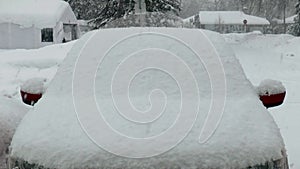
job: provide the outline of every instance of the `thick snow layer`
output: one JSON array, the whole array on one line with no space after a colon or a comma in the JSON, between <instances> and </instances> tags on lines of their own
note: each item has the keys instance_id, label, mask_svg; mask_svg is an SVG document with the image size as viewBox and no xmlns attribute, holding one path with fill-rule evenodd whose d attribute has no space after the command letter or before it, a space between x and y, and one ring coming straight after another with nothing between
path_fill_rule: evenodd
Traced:
<instances>
[{"instance_id":1,"label":"thick snow layer","mask_svg":"<svg viewBox=\"0 0 300 169\"><path fill-rule=\"evenodd\" d=\"M297 16L298 15L293 15L293 16L286 18L286 23L293 24L291 23L295 23L295 19Z\"/></svg>"},{"instance_id":2,"label":"thick snow layer","mask_svg":"<svg viewBox=\"0 0 300 169\"><path fill-rule=\"evenodd\" d=\"M53 28L61 18L66 9L69 7L68 3L61 0L0 0L0 23L12 23L26 27L32 27L32 26L40 28L46 28L48 27Z\"/></svg>"},{"instance_id":3,"label":"thick snow layer","mask_svg":"<svg viewBox=\"0 0 300 169\"><path fill-rule=\"evenodd\" d=\"M19 102L14 99L9 99L2 96L0 98L0 168L7 168L5 162L8 151L7 151L16 128L25 114L29 109L30 108L26 106Z\"/></svg>"},{"instance_id":4,"label":"thick snow layer","mask_svg":"<svg viewBox=\"0 0 300 169\"><path fill-rule=\"evenodd\" d=\"M254 33L250 33L248 34L234 34L224 35L227 42L229 42L235 51L237 56L243 67L247 76L254 85L259 85L259 83L265 79L273 79L281 81L284 85L287 91L285 102L281 106L269 109L276 122L279 126L287 147L287 152L291 169L296 169L300 168L300 137L299 133L300 123L299 124L300 118L299 114L300 100L299 98L300 94L300 50L299 46L300 42L300 38L287 35L265 35Z\"/></svg>"},{"instance_id":5,"label":"thick snow layer","mask_svg":"<svg viewBox=\"0 0 300 169\"><path fill-rule=\"evenodd\" d=\"M33 94L43 94L45 91L45 84L47 81L47 79L43 78L34 78L30 79L24 82L21 86L21 90L24 92L30 93Z\"/></svg>"},{"instance_id":6,"label":"thick snow layer","mask_svg":"<svg viewBox=\"0 0 300 169\"><path fill-rule=\"evenodd\" d=\"M239 11L201 11L199 12L200 22L202 24L235 24L242 25L244 24L243 21L246 20L248 25L268 25L270 24L269 21L264 18L262 18L250 15L244 14L243 12ZM189 20L194 18L194 16L193 16L188 18L184 20L188 22L189 22Z\"/></svg>"},{"instance_id":7,"label":"thick snow layer","mask_svg":"<svg viewBox=\"0 0 300 169\"><path fill-rule=\"evenodd\" d=\"M282 83L282 82L274 80L268 79L266 79L262 81L257 88L259 96L260 95L271 95L278 94L286 92L286 90Z\"/></svg>"},{"instance_id":8,"label":"thick snow layer","mask_svg":"<svg viewBox=\"0 0 300 169\"><path fill-rule=\"evenodd\" d=\"M96 32L88 33L75 44L59 70L41 101L24 118L12 140L12 157L23 159L31 163L37 163L52 168L132 168L176 168L180 167L184 169L197 168L245 168L252 165L261 164L272 159L274 160L282 158L283 142L277 126L269 113L260 102L254 88L246 78L230 47L226 45L224 39L218 34L205 31L205 35L211 40L220 56L224 68L226 79L226 101L223 115L219 126L210 139L202 145L198 139L209 109L211 99L210 80L206 71L207 67L215 67L215 62L210 62L205 66L190 53L183 50L182 45L154 35L141 36L133 41L128 40L129 45L120 46L119 50L107 54L110 58L105 58L99 68L95 82L98 86L95 90L95 96L107 120L119 131L126 134L130 133L135 137L145 137L160 133L170 126L176 118L175 113L178 109L179 98L177 86L173 79L155 71L149 72L134 80L132 84L132 100L137 108L144 109L147 105L148 97L144 94L159 86L168 96L168 105L160 119L149 125L138 125L129 123L118 114L109 96L110 92L106 88L110 83L110 79L114 70L130 50L136 50L140 47L155 47L174 51L187 63L194 74L197 82L200 86L199 93L201 100L199 107L199 113L193 128L184 140L171 150L161 155L149 158L139 159L124 158L107 152L100 148L89 139L78 122L73 102L72 83L73 72L78 55L86 44L89 38L94 35L87 48L95 47L94 50L86 50L85 57L94 56L90 59L80 61L80 65L93 66L98 62L94 55L107 50L110 45L131 34L147 32L155 32L172 35L180 39L191 47L195 49L207 42L202 37L199 30L154 28L131 28L127 29L109 29ZM86 112L83 119L89 121L91 126L99 126L98 118L88 115L92 109L89 105L90 96L87 92L87 86L83 86L74 92L80 95L81 102L87 105L83 108ZM82 82L88 81L90 76L95 74L86 68L78 75ZM118 146L126 144L120 140L106 140ZM210 51L202 50L202 55L210 59ZM166 144L174 139L174 135L159 143ZM134 152L130 145L124 145L128 147L122 151ZM121 91L117 98L126 101ZM105 140L107 133L100 133ZM217 86L217 90L221 90L221 86ZM162 54L156 57L164 57ZM156 147L152 147L157 152Z\"/></svg>"},{"instance_id":9,"label":"thick snow layer","mask_svg":"<svg viewBox=\"0 0 300 169\"><path fill-rule=\"evenodd\" d=\"M4 50L0 51L0 95L8 97L21 98L19 93L20 87L26 81L33 78L46 78L49 83L57 71L57 69L62 61L65 57L74 43L75 42L71 42L65 44L53 45L38 49L32 50L25 50L21 49L15 50Z\"/></svg>"},{"instance_id":10,"label":"thick snow layer","mask_svg":"<svg viewBox=\"0 0 300 169\"><path fill-rule=\"evenodd\" d=\"M292 24L296 22L295 21L294 19L298 16L296 15L292 15L294 16L287 17L285 22L288 24ZM284 22L283 19L281 20L278 19L278 23L281 24L285 23Z\"/></svg>"},{"instance_id":11,"label":"thick snow layer","mask_svg":"<svg viewBox=\"0 0 300 169\"><path fill-rule=\"evenodd\" d=\"M35 50L0 50L0 169L7 169L6 162L6 154L3 154L7 149L10 144L11 139L17 126L22 118L29 109L26 105L22 103L20 92L20 86L25 82L30 79L47 79L47 82L50 82L55 74L59 65L65 57L70 49L74 43L67 43L65 44L55 45ZM27 88L24 85L23 88Z\"/></svg>"}]
</instances>

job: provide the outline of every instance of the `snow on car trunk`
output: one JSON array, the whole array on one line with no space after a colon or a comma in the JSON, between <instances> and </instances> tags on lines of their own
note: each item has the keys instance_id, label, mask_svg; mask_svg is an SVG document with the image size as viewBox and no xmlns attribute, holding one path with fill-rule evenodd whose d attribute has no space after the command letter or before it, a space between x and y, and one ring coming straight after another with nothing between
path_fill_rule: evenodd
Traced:
<instances>
[{"instance_id":1,"label":"snow on car trunk","mask_svg":"<svg viewBox=\"0 0 300 169\"><path fill-rule=\"evenodd\" d=\"M126 29L111 29L95 31L87 34L75 44L61 66L43 98L23 119L12 141L12 157L51 168L174 168L244 168L284 158L284 144L278 128L270 114L263 106L259 100L254 88L246 78L231 49L220 35L209 31L182 29L152 28L130 28ZM156 106L165 103L159 110L163 110L161 114L156 114L151 121L142 121L143 117L138 114L130 118L126 118L131 111L147 112ZM157 140L136 146L133 142L125 142L129 139L142 141L166 135L163 140ZM148 158L139 158L135 156L145 149L155 154ZM120 133L120 139L112 139L110 131L105 129L108 125L113 128L115 133ZM180 134L186 134L177 143L167 151L160 153L162 149L174 143ZM214 103L222 103L223 98L225 102L221 114L210 113L223 104L214 105ZM227 83L214 83L219 79L212 79L216 77L225 77ZM183 124L181 128L177 128L176 133L169 134L177 123ZM164 70L153 67L148 63L154 63L161 66L166 66ZM126 80L131 73L135 73L128 85ZM101 117L93 112L98 108L101 113ZM217 61L221 61L222 71L219 70ZM226 92L226 100L222 96L222 92ZM196 108L185 106L197 104ZM194 117L192 112L196 110L198 114ZM150 116L154 114L141 113L145 116ZM125 104L129 101L133 109ZM185 131L186 126L191 126L190 130ZM201 140L203 134L208 139ZM122 147L122 149L114 149L114 147ZM138 67L140 71L134 72ZM92 104L95 100L97 105ZM165 70L172 70L171 73ZM131 119L140 119L136 121Z\"/></svg>"}]
</instances>

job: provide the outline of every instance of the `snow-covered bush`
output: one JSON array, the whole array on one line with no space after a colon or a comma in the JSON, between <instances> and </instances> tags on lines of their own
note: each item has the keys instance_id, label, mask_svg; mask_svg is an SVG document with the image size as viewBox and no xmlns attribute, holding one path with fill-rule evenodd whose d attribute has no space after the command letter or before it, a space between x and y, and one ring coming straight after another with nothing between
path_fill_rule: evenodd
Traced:
<instances>
[{"instance_id":1,"label":"snow-covered bush","mask_svg":"<svg viewBox=\"0 0 300 169\"><path fill-rule=\"evenodd\" d=\"M288 27L288 33L293 35L296 36L300 36L300 0L298 0L298 1L295 7L297 16L294 19L294 23Z\"/></svg>"},{"instance_id":2,"label":"snow-covered bush","mask_svg":"<svg viewBox=\"0 0 300 169\"><path fill-rule=\"evenodd\" d=\"M278 94L286 92L286 90L282 83L279 81L268 79L264 80L263 80L257 88L257 90L259 95L271 95Z\"/></svg>"},{"instance_id":3,"label":"snow-covered bush","mask_svg":"<svg viewBox=\"0 0 300 169\"><path fill-rule=\"evenodd\" d=\"M291 34L295 36L300 36L300 26L299 22L300 24L299 20L299 16L296 16L294 20L294 23L289 26L288 27L287 33Z\"/></svg>"}]
</instances>

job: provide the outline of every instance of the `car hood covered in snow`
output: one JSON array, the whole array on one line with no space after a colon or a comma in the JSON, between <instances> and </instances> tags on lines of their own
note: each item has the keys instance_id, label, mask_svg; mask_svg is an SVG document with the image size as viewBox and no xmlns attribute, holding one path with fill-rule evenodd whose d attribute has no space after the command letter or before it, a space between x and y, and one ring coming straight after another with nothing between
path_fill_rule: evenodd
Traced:
<instances>
[{"instance_id":1,"label":"car hood covered in snow","mask_svg":"<svg viewBox=\"0 0 300 169\"><path fill-rule=\"evenodd\" d=\"M95 31L87 34L75 44L59 69L57 74L49 86L44 96L35 107L24 117L13 138L12 145L12 157L51 168L122 168L126 169L145 168L244 168L283 158L284 144L278 128L271 116L259 100L256 91L247 79L231 48L225 42L219 34L207 31L186 29L150 28L130 28L126 29L111 29ZM145 120L137 114L133 119L125 118L127 112L134 111L144 112L163 103L163 111L149 121ZM109 125L115 132L127 137L117 139L111 139L109 131L103 130ZM127 142L129 138L145 138L145 144L136 149L135 142ZM183 128L178 127L175 134L169 134L180 120ZM175 145L162 152L170 143ZM157 140L147 141L157 135ZM167 135L164 139L158 140L162 135ZM93 114L94 109L102 113ZM220 107L221 112L213 113ZM129 101L133 108L125 104ZM97 135L101 140L92 137ZM174 143L177 138L178 142Z\"/></svg>"}]
</instances>

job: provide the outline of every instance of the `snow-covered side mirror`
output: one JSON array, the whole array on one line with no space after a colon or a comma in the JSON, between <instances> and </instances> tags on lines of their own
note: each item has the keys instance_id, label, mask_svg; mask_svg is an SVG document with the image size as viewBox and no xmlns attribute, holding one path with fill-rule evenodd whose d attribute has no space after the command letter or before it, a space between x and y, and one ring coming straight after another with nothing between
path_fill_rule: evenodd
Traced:
<instances>
[{"instance_id":1,"label":"snow-covered side mirror","mask_svg":"<svg viewBox=\"0 0 300 169\"><path fill-rule=\"evenodd\" d=\"M22 99L22 101L26 104L33 106L34 104L38 102L38 101L42 96L45 91L45 86L46 79L42 78L32 78L34 79L30 79L26 81L25 81L21 87L20 91Z\"/></svg>"},{"instance_id":2,"label":"snow-covered side mirror","mask_svg":"<svg viewBox=\"0 0 300 169\"><path fill-rule=\"evenodd\" d=\"M267 79L265 80L263 80L257 88L257 91L261 101L266 108L275 107L281 105L284 101L285 96L286 94L286 90L282 83L279 81Z\"/></svg>"}]
</instances>

